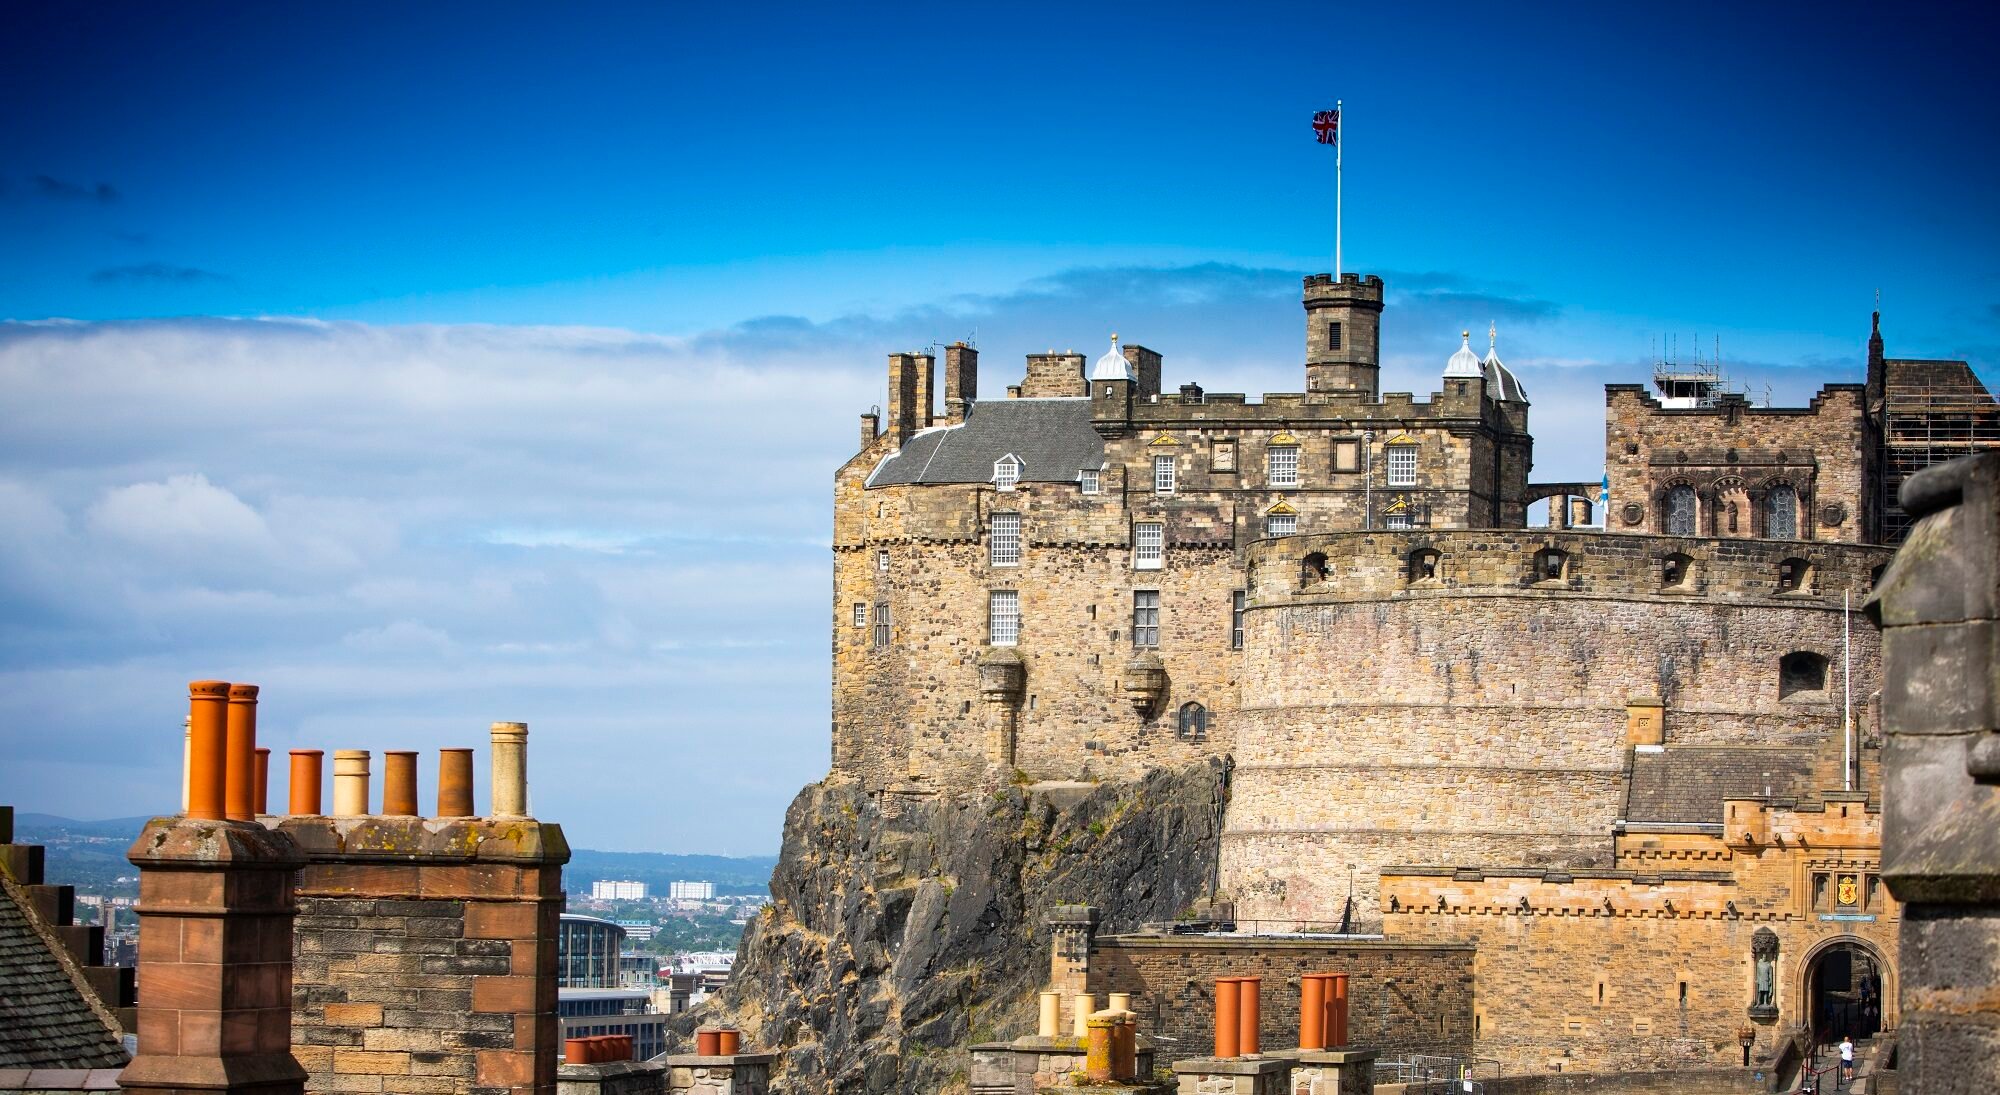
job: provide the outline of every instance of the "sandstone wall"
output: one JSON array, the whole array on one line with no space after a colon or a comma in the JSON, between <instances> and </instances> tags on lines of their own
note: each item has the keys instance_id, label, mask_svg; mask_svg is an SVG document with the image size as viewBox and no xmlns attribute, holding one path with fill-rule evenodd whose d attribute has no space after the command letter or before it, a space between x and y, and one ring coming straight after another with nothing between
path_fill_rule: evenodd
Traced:
<instances>
[{"instance_id":1,"label":"sandstone wall","mask_svg":"<svg viewBox=\"0 0 2000 1095\"><path fill-rule=\"evenodd\" d=\"M1305 537L1255 546L1236 738L1238 784L1223 845L1224 882L1246 920L1327 924L1342 918L1352 871L1360 924L1373 923L1377 907L1374 875L1387 864L1607 866L1625 794L1627 703L1638 697L1664 702L1666 744L1818 745L1839 735L1842 611L1836 588L1866 589L1866 574L1885 552L1830 545L1814 549L1815 582L1800 594L1775 591L1776 565L1793 547L1745 541L1719 544L1591 533L1442 532ZM1779 659L1800 650L1828 658L1826 689L1780 697ZM1878 644L1862 630L1852 632L1854 694L1865 699L1879 684ZM1676 549L1693 556L1689 592L1661 588L1658 557ZM1561 580L1536 582L1533 557L1551 544L1570 553ZM1439 551L1439 579L1410 581L1408 555L1418 549ZM1327 578L1300 588L1301 558L1324 555Z\"/></svg>"}]
</instances>

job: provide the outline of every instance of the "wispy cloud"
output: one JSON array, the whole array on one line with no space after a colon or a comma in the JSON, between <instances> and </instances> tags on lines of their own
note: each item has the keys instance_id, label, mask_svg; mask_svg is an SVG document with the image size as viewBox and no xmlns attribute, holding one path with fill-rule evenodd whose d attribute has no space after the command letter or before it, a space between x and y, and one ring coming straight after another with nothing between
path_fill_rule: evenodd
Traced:
<instances>
[{"instance_id":1,"label":"wispy cloud","mask_svg":"<svg viewBox=\"0 0 2000 1095\"><path fill-rule=\"evenodd\" d=\"M100 285L165 284L186 285L210 282L225 282L232 280L226 275L203 269L158 262L149 262L101 268L90 275L90 282Z\"/></svg>"},{"instance_id":2,"label":"wispy cloud","mask_svg":"<svg viewBox=\"0 0 2000 1095\"><path fill-rule=\"evenodd\" d=\"M43 198L62 201L77 201L110 204L119 200L120 192L108 182L98 182L94 184L80 183L58 178L45 174L36 174L31 179L33 193Z\"/></svg>"}]
</instances>

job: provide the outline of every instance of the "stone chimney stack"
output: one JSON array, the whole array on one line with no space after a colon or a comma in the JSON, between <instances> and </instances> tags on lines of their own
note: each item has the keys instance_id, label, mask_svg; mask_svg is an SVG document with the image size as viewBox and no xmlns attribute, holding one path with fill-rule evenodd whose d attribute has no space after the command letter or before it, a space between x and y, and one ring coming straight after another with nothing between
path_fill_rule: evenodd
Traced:
<instances>
[{"instance_id":1,"label":"stone chimney stack","mask_svg":"<svg viewBox=\"0 0 2000 1095\"><path fill-rule=\"evenodd\" d=\"M978 350L961 341L946 347L944 383L944 398L946 421L950 424L962 423L977 392L977 370Z\"/></svg>"},{"instance_id":2,"label":"stone chimney stack","mask_svg":"<svg viewBox=\"0 0 2000 1095\"><path fill-rule=\"evenodd\" d=\"M900 448L915 432L930 426L932 382L935 360L932 355L913 352L889 354L889 430L894 436L894 444Z\"/></svg>"},{"instance_id":3,"label":"stone chimney stack","mask_svg":"<svg viewBox=\"0 0 2000 1095\"><path fill-rule=\"evenodd\" d=\"M1135 344L1125 344L1122 348L1123 355L1130 366L1136 382L1135 398L1138 403L1152 403L1161 393L1162 354Z\"/></svg>"}]
</instances>

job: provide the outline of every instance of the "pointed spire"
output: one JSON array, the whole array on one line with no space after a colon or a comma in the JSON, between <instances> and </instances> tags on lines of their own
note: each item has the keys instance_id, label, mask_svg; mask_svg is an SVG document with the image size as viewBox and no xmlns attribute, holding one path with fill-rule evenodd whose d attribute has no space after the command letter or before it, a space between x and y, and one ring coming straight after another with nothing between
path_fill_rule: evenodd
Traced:
<instances>
[{"instance_id":1,"label":"pointed spire","mask_svg":"<svg viewBox=\"0 0 2000 1095\"><path fill-rule=\"evenodd\" d=\"M1491 319L1489 322L1489 356L1495 355L1497 344L1497 326Z\"/></svg>"}]
</instances>

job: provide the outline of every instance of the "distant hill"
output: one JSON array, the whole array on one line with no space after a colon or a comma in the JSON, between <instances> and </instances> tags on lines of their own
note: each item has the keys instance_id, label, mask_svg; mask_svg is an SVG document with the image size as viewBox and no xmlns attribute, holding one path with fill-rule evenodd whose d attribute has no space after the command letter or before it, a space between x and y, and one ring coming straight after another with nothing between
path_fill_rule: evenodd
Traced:
<instances>
[{"instance_id":1,"label":"distant hill","mask_svg":"<svg viewBox=\"0 0 2000 1095\"><path fill-rule=\"evenodd\" d=\"M150 817L83 821L47 814L19 813L15 819L16 840L47 846L47 876L51 882L75 885L81 893L136 894L135 883L116 883L115 879L136 874L123 855ZM657 896L665 896L670 882L682 880L714 882L720 894L765 894L777 856L732 857L694 854L640 853L573 849L573 858L565 869L565 889L588 894L592 882L603 878L646 882Z\"/></svg>"}]
</instances>

